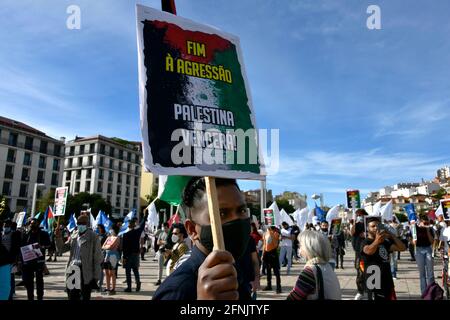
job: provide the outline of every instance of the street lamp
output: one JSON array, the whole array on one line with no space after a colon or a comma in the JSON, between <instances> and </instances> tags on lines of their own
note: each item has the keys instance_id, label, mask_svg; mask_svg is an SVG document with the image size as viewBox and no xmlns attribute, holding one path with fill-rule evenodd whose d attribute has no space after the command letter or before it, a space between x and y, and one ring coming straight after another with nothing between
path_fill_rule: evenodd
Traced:
<instances>
[{"instance_id":1,"label":"street lamp","mask_svg":"<svg viewBox=\"0 0 450 320\"><path fill-rule=\"evenodd\" d=\"M320 199L320 205L323 209L324 204L323 199L323 194L321 193L320 195L316 194L314 194L310 197L314 200Z\"/></svg>"},{"instance_id":2,"label":"street lamp","mask_svg":"<svg viewBox=\"0 0 450 320\"><path fill-rule=\"evenodd\" d=\"M36 205L37 188L41 189L46 187L46 185L41 183L35 183L34 186L33 196L32 205L31 217L34 218L35 211Z\"/></svg>"}]
</instances>

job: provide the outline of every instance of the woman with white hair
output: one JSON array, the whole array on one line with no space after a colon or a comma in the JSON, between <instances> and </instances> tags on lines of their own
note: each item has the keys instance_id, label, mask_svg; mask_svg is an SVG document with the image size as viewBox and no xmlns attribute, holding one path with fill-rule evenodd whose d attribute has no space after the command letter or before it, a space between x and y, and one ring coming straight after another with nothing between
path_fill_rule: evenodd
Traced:
<instances>
[{"instance_id":1,"label":"woman with white hair","mask_svg":"<svg viewBox=\"0 0 450 320\"><path fill-rule=\"evenodd\" d=\"M331 246L327 238L320 233L312 230L305 230L299 235L300 253L307 261L305 266L298 278L295 286L288 296L287 300L341 300L341 291L338 279L329 262L331 255Z\"/></svg>"}]
</instances>

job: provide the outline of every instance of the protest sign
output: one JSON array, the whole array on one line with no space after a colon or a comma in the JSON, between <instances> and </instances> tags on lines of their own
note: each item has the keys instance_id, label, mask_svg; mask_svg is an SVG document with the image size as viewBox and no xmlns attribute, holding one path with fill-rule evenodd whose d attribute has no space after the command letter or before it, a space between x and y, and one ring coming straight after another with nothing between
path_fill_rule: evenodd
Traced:
<instances>
[{"instance_id":1,"label":"protest sign","mask_svg":"<svg viewBox=\"0 0 450 320\"><path fill-rule=\"evenodd\" d=\"M274 210L272 209L265 209L263 210L264 214L264 221L266 226L270 226L275 225L275 217Z\"/></svg>"},{"instance_id":2,"label":"protest sign","mask_svg":"<svg viewBox=\"0 0 450 320\"><path fill-rule=\"evenodd\" d=\"M15 221L16 221L17 224L17 228L19 228L23 227L23 223L25 218L26 212L20 212L17 216Z\"/></svg>"},{"instance_id":3,"label":"protest sign","mask_svg":"<svg viewBox=\"0 0 450 320\"><path fill-rule=\"evenodd\" d=\"M336 235L340 233L341 229L342 222L342 218L336 218L331 221L330 230L330 235Z\"/></svg>"},{"instance_id":4,"label":"protest sign","mask_svg":"<svg viewBox=\"0 0 450 320\"><path fill-rule=\"evenodd\" d=\"M34 243L34 244L27 245L20 248L23 260L25 262L31 261L36 259L40 257L42 257L42 253L40 247L38 243Z\"/></svg>"},{"instance_id":5,"label":"protest sign","mask_svg":"<svg viewBox=\"0 0 450 320\"><path fill-rule=\"evenodd\" d=\"M56 188L55 195L54 216L64 216L66 208L67 202L68 191L68 187L58 187L60 188Z\"/></svg>"},{"instance_id":6,"label":"protest sign","mask_svg":"<svg viewBox=\"0 0 450 320\"><path fill-rule=\"evenodd\" d=\"M450 199L444 199L439 201L442 207L442 211L444 219L445 220L450 220Z\"/></svg>"},{"instance_id":7,"label":"protest sign","mask_svg":"<svg viewBox=\"0 0 450 320\"><path fill-rule=\"evenodd\" d=\"M346 194L347 196L347 208L355 210L361 208L360 194L359 190L347 190Z\"/></svg>"},{"instance_id":8,"label":"protest sign","mask_svg":"<svg viewBox=\"0 0 450 320\"><path fill-rule=\"evenodd\" d=\"M151 8L137 5L137 24L139 75L139 86L144 165L147 170L157 174L218 177L246 179L264 179L264 174L257 144L255 117L240 47L239 39L235 36L205 25Z\"/></svg>"}]
</instances>

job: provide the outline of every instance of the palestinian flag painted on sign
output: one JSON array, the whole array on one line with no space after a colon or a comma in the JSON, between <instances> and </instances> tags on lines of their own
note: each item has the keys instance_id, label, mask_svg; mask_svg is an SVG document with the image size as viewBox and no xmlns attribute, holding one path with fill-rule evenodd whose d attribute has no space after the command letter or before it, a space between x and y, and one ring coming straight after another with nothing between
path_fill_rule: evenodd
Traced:
<instances>
[{"instance_id":1,"label":"palestinian flag painted on sign","mask_svg":"<svg viewBox=\"0 0 450 320\"><path fill-rule=\"evenodd\" d=\"M260 164L262 160L259 155L256 134L248 129L256 129L255 118L244 69L238 38L215 29L174 15L137 5L138 51L139 61L141 118L145 167L150 171L160 174L175 175L185 175L218 176L234 178L248 178L263 179ZM240 129L248 134L246 141L248 153L243 160L238 162L238 143L233 132ZM208 148L214 163L206 161L201 155ZM191 149L189 153L179 151L180 142ZM183 154L182 161L174 160L174 152L178 155ZM178 128L180 135L173 136Z\"/></svg>"}]
</instances>

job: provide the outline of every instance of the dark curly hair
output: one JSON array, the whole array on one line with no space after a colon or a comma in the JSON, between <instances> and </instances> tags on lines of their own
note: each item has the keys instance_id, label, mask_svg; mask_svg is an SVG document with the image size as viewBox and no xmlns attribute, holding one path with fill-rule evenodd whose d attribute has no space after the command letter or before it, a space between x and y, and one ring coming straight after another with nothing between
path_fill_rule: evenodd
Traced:
<instances>
[{"instance_id":1,"label":"dark curly hair","mask_svg":"<svg viewBox=\"0 0 450 320\"><path fill-rule=\"evenodd\" d=\"M189 180L183 191L182 198L182 203L181 203L183 211L186 213L187 218L192 219L192 209L196 206L198 202L202 200L204 195L206 192L206 185L204 177L194 177ZM231 185L236 187L240 192L240 189L235 179L215 178L216 187L225 186Z\"/></svg>"}]
</instances>

